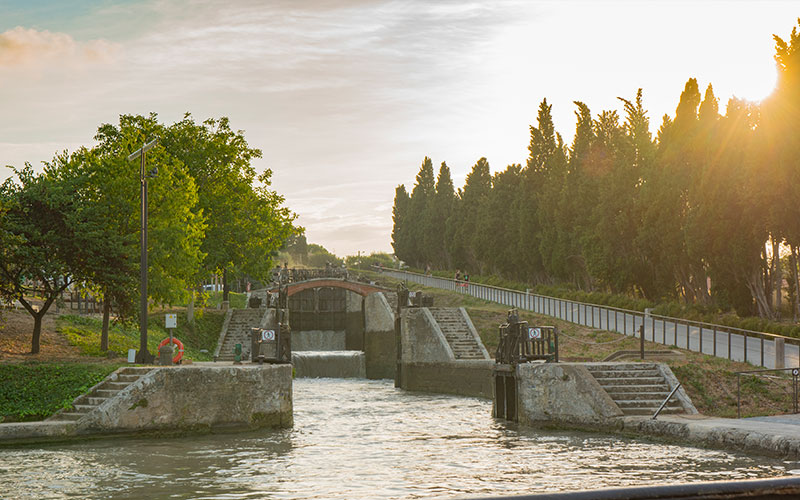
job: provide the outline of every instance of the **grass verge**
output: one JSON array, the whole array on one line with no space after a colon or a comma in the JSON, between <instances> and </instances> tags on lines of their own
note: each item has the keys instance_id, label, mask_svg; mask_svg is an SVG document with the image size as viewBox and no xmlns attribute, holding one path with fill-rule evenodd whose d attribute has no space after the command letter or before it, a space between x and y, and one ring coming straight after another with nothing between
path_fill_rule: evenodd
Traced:
<instances>
[{"instance_id":1,"label":"grass verge","mask_svg":"<svg viewBox=\"0 0 800 500\"><path fill-rule=\"evenodd\" d=\"M189 326L184 310L175 310L151 314L148 320L148 350L152 353L157 353L159 343L170 334L164 326L164 318L166 313L174 313L178 315L178 326L172 334L184 344L184 358L201 361L207 361L212 359L224 318L224 311L205 311L202 316L196 316L194 327ZM110 355L100 349L102 322L99 318L71 315L61 315L57 322L57 328L68 340L73 345L78 346L84 356L106 357ZM138 325L114 325L109 328L109 350L112 356L126 357L129 349L138 349L140 343Z\"/></svg>"},{"instance_id":2,"label":"grass verge","mask_svg":"<svg viewBox=\"0 0 800 500\"><path fill-rule=\"evenodd\" d=\"M119 364L32 363L0 365L0 422L29 421L43 419L61 409L70 407L73 400L118 368Z\"/></svg>"}]
</instances>

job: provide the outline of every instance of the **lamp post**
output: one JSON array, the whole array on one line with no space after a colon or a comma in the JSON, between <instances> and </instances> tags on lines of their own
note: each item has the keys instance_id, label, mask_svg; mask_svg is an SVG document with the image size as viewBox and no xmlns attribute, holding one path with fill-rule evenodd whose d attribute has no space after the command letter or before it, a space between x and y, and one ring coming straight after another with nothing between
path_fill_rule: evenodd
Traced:
<instances>
[{"instance_id":1,"label":"lamp post","mask_svg":"<svg viewBox=\"0 0 800 500\"><path fill-rule=\"evenodd\" d=\"M141 216L140 239L141 252L140 271L140 348L136 356L135 362L145 364L153 362L154 356L149 353L147 345L147 314L148 310L147 279L147 215L148 197L147 179L156 175L158 169L154 167L150 172L145 172L146 153L156 145L158 139L154 139L127 157L128 161L133 161L137 158L141 158L140 169Z\"/></svg>"}]
</instances>

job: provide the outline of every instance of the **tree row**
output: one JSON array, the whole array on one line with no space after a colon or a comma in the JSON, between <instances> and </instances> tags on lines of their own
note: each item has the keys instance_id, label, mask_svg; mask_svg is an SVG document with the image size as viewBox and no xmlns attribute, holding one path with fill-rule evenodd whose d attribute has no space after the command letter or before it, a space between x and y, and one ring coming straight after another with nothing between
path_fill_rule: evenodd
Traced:
<instances>
[{"instance_id":1,"label":"tree row","mask_svg":"<svg viewBox=\"0 0 800 500\"><path fill-rule=\"evenodd\" d=\"M723 115L710 83L702 94L696 78L687 80L673 118L665 114L654 138L640 89L632 99L620 99L622 111L608 110L593 115L586 103L575 101L577 122L571 143L567 144L553 126L551 104L541 101L535 126L530 127L529 155L525 165L515 164L493 174L485 157L471 168L463 187L455 191L448 166L443 161L435 177L432 160L425 157L410 194L403 184L397 187L394 201L392 243L397 257L420 268L467 269L480 274L490 273L529 283L570 283L582 289L626 293L654 300L680 299L689 304L735 309L741 314L778 318L784 297L788 296L795 319L800 311L798 280L800 237L800 34L795 27L787 41L775 36L778 79L774 92L759 104L731 97Z\"/></svg>"}]
</instances>

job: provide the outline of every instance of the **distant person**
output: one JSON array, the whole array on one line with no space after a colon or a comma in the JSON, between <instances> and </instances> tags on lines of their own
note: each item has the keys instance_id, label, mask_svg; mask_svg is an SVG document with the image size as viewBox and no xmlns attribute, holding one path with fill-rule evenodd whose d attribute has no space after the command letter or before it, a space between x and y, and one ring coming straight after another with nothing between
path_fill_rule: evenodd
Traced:
<instances>
[{"instance_id":1,"label":"distant person","mask_svg":"<svg viewBox=\"0 0 800 500\"><path fill-rule=\"evenodd\" d=\"M426 270L425 272L426 276L431 276L432 274L430 263L426 265Z\"/></svg>"},{"instance_id":2,"label":"distant person","mask_svg":"<svg viewBox=\"0 0 800 500\"><path fill-rule=\"evenodd\" d=\"M455 275L455 280L456 282L460 282L461 278L461 273L460 269L457 269Z\"/></svg>"}]
</instances>

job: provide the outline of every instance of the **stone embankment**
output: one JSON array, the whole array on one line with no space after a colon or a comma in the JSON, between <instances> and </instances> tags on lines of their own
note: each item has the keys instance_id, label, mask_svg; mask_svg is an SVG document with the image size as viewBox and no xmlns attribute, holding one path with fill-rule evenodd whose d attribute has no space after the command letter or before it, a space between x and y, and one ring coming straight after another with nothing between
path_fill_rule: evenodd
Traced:
<instances>
[{"instance_id":1,"label":"stone embankment","mask_svg":"<svg viewBox=\"0 0 800 500\"><path fill-rule=\"evenodd\" d=\"M528 363L516 367L517 405L517 420L522 424L535 427L576 429L620 433L632 436L649 436L692 445L800 459L800 416L764 417L753 419L732 419L707 417L699 414L681 387L677 389L661 414L654 420L653 415L678 382L667 366L659 363Z\"/></svg>"},{"instance_id":2,"label":"stone embankment","mask_svg":"<svg viewBox=\"0 0 800 500\"><path fill-rule=\"evenodd\" d=\"M197 363L192 365L165 367L121 368L75 401L72 409L57 414L45 421L0 424L0 445L30 442L74 439L79 437L159 432L176 433L223 430L251 429L266 427L290 427L293 421L292 410L292 365L230 365Z\"/></svg>"}]
</instances>

